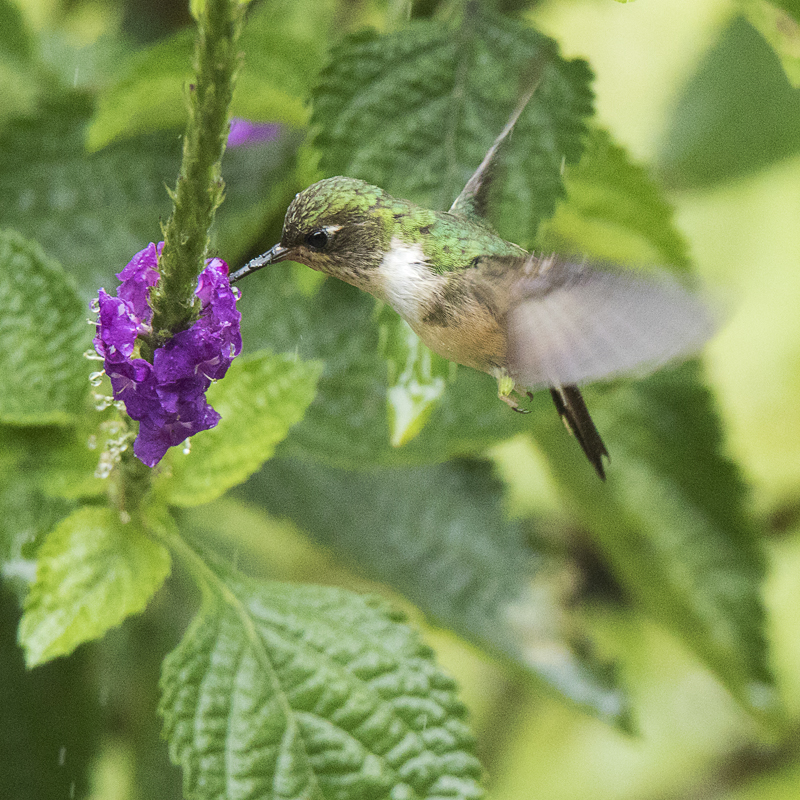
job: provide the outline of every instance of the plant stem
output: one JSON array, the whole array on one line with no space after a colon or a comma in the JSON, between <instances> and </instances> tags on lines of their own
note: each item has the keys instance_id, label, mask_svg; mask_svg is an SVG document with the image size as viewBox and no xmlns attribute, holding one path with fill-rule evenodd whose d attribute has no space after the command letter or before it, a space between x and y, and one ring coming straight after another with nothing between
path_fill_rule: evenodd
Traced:
<instances>
[{"instance_id":1,"label":"plant stem","mask_svg":"<svg viewBox=\"0 0 800 800\"><path fill-rule=\"evenodd\" d=\"M244 6L236 0L208 0L198 21L198 35L196 47L196 82L189 87L189 118L185 135L181 167L173 197L174 209L163 230L165 244L159 262L161 277L150 298L154 312L153 321L154 338L156 345L189 325L197 316L195 289L197 276L203 267L209 243L209 232L216 210L223 198L224 184L221 175L221 159L225 149L228 130L228 112L236 74L240 60L237 45L243 22Z\"/></svg>"}]
</instances>

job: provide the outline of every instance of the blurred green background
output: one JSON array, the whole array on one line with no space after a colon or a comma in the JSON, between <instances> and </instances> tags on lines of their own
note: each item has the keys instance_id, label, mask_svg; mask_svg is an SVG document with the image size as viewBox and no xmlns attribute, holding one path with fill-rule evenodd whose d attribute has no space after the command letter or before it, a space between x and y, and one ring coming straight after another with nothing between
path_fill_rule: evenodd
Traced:
<instances>
[{"instance_id":1,"label":"blurred green background","mask_svg":"<svg viewBox=\"0 0 800 800\"><path fill-rule=\"evenodd\" d=\"M443 666L458 678L471 711L493 799L656 800L715 798L722 800L792 800L800 796L800 302L800 94L786 82L777 57L746 19L782 38L788 64L800 57L800 31L767 4L726 0L555 0L535 4L529 19L559 42L566 57L586 57L594 70L598 119L664 186L698 272L719 312L722 327L702 358L722 410L730 451L752 486L752 504L762 523L772 571L766 590L773 663L790 720L780 733L759 728L694 657L665 633L627 607L597 609L593 623L608 655L619 660L632 695L639 735L628 736L529 689L526 683L447 633L431 628L405 603L435 649ZM3 702L0 708L0 783L5 772L17 798L87 796L95 800L179 797L181 775L168 764L156 711L159 660L176 642L197 600L177 581L169 589L173 597L185 590L186 619L160 613L175 603L156 603L151 611L68 661L61 660L25 677L11 634L2 639ZM342 584L359 589L386 591L346 572L287 523L278 523L236 499L225 498L204 509L188 512L187 523L238 554L244 568L283 579ZM189 21L183 3L48 2L23 0L24 12L57 61L64 42L102 48L109 31L120 27L141 44ZM493 454L509 487L509 514L559 514L559 496L528 439L501 445ZM29 753L51 752L54 773L38 782L24 767ZM92 692L62 703L71 672L92 675ZM53 776L77 774L89 762L88 781L66 779L56 786ZM6 597L5 630L13 630L13 602Z\"/></svg>"}]
</instances>

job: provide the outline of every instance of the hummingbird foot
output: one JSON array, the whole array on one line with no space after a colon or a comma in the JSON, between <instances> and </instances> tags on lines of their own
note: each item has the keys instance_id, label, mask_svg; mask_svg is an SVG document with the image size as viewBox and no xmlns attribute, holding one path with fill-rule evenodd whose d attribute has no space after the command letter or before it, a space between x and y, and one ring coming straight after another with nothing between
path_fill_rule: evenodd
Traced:
<instances>
[{"instance_id":1,"label":"hummingbird foot","mask_svg":"<svg viewBox=\"0 0 800 800\"><path fill-rule=\"evenodd\" d=\"M522 408L517 399L512 395L517 395L519 398L523 396L516 387L513 381L510 377L504 375L498 378L498 397L510 407L514 412L525 414L530 413L530 409ZM533 395L530 391L526 391L524 396L530 401L533 399Z\"/></svg>"}]
</instances>

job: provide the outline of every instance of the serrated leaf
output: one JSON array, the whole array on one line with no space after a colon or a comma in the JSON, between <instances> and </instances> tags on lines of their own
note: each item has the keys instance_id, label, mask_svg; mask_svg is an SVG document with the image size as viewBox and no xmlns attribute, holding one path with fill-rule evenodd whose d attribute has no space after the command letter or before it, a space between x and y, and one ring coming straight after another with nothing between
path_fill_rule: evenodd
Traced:
<instances>
[{"instance_id":1,"label":"serrated leaf","mask_svg":"<svg viewBox=\"0 0 800 800\"><path fill-rule=\"evenodd\" d=\"M223 417L217 426L194 437L188 455L174 447L167 458L167 468L158 478L155 485L169 503L182 506L196 505L209 502L246 479L271 457L277 444L285 437L290 427L300 420L313 397L322 365L318 362L304 362L291 356L259 352L236 359L224 379L213 384L208 393L208 401Z\"/></svg>"},{"instance_id":2,"label":"serrated leaf","mask_svg":"<svg viewBox=\"0 0 800 800\"><path fill-rule=\"evenodd\" d=\"M312 0L274 0L255 9L242 33L239 44L245 55L231 108L232 115L281 122L296 126L305 124L308 116L305 102L313 80L322 64L326 35L333 16L333 5ZM87 131L87 147L96 151L116 140L146 133L183 127L187 117L185 94L192 72L195 30L185 28L166 40L131 55L128 62L122 69L122 77L100 94L97 110Z\"/></svg>"},{"instance_id":3,"label":"serrated leaf","mask_svg":"<svg viewBox=\"0 0 800 800\"><path fill-rule=\"evenodd\" d=\"M428 647L381 601L332 588L256 582L227 574L224 601L210 595L177 650L165 659L161 682L163 695L160 707L172 759L184 769L184 794L192 800L223 797L227 800L255 797L312 798L340 797L477 798L482 795L478 782L480 771L462 704L457 700L453 681L438 671Z\"/></svg>"},{"instance_id":4,"label":"serrated leaf","mask_svg":"<svg viewBox=\"0 0 800 800\"><path fill-rule=\"evenodd\" d=\"M765 616L760 594L765 574L765 561L754 523L746 509L747 492L739 471L724 454L720 421L711 395L701 381L697 364L689 363L677 368L663 371L643 381L620 384L586 393L588 404L611 454L607 485L589 479L578 448L563 437L563 429L555 422L541 427L535 439L548 456L552 470L568 500L570 510L586 527L601 547L621 583L649 614L674 632L705 661L738 699L755 711L769 710L774 698L765 637Z\"/></svg>"},{"instance_id":5,"label":"serrated leaf","mask_svg":"<svg viewBox=\"0 0 800 800\"><path fill-rule=\"evenodd\" d=\"M73 512L52 530L37 553L37 575L25 603L25 610L19 628L19 641L25 651L26 663L31 667L70 653L82 643L99 638L130 615L141 612L170 572L170 555L164 547L146 536L133 523L123 524L115 511L105 507L83 507Z\"/></svg>"},{"instance_id":6,"label":"serrated leaf","mask_svg":"<svg viewBox=\"0 0 800 800\"><path fill-rule=\"evenodd\" d=\"M109 286L114 276L148 241L159 241L159 219L166 219L170 207L165 185L173 182L179 166L180 142L176 137L135 139L90 156L84 152L83 130L91 108L84 95L65 93L43 106L37 115L15 121L0 133L0 172L3 176L3 190L0 194L0 216L6 225L37 241L70 272L76 276L79 290L87 303L100 286Z\"/></svg>"},{"instance_id":7,"label":"serrated leaf","mask_svg":"<svg viewBox=\"0 0 800 800\"><path fill-rule=\"evenodd\" d=\"M800 150L800 90L791 87L775 54L755 29L743 17L736 17L723 31L718 41L703 60L676 103L659 156L659 172L668 185L681 188L706 187L752 173Z\"/></svg>"},{"instance_id":8,"label":"serrated leaf","mask_svg":"<svg viewBox=\"0 0 800 800\"><path fill-rule=\"evenodd\" d=\"M432 208L447 209L475 170L515 106L526 77L542 63L541 83L528 107L518 121L513 138L501 154L506 173L494 191L497 214L492 216L505 236L524 244L532 239L539 221L550 213L563 190L561 176L562 163L576 161L581 152L586 117L591 113L590 71L584 62L562 60L553 42L529 27L471 4L457 27L425 20L393 34L359 33L335 48L314 95L313 120L324 173L362 178L395 194Z\"/></svg>"},{"instance_id":9,"label":"serrated leaf","mask_svg":"<svg viewBox=\"0 0 800 800\"><path fill-rule=\"evenodd\" d=\"M427 348L409 326L390 307L384 306L379 313L380 354L385 359L388 371L386 395L391 446L398 447L414 439L424 426L428 418L444 394L448 381L455 377L456 364L447 361Z\"/></svg>"},{"instance_id":10,"label":"serrated leaf","mask_svg":"<svg viewBox=\"0 0 800 800\"><path fill-rule=\"evenodd\" d=\"M624 264L667 265L678 268L688 268L687 246L674 227L672 209L643 167L633 163L625 150L614 143L606 131L595 128L591 132L585 151L579 163L567 168L565 176L566 198L560 201L553 216L542 224L537 250L558 252L565 255L590 256L600 260Z\"/></svg>"},{"instance_id":11,"label":"serrated leaf","mask_svg":"<svg viewBox=\"0 0 800 800\"><path fill-rule=\"evenodd\" d=\"M66 424L80 408L88 389L88 365L82 354L90 342L90 330L86 322L88 313L60 266L46 257L39 247L13 231L0 231L0 344L0 421L15 425Z\"/></svg>"},{"instance_id":12,"label":"serrated leaf","mask_svg":"<svg viewBox=\"0 0 800 800\"><path fill-rule=\"evenodd\" d=\"M501 487L486 463L461 461L431 467L392 469L373 468L368 472L351 472L280 458L267 465L248 485L248 497L274 515L287 517L369 579L384 582L404 594L437 623L509 661L548 688L592 714L619 725L627 725L627 699L613 682L609 668L596 660L570 609L558 579L559 567L530 548L522 525L504 519Z\"/></svg>"}]
</instances>

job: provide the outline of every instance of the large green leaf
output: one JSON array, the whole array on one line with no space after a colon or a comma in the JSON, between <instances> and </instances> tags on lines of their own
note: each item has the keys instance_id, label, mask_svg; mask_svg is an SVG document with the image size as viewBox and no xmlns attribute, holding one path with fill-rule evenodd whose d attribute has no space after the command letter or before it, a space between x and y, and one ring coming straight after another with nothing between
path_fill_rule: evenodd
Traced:
<instances>
[{"instance_id":1,"label":"large green leaf","mask_svg":"<svg viewBox=\"0 0 800 800\"><path fill-rule=\"evenodd\" d=\"M0 421L13 424L36 425L68 422L81 407L88 390L89 363L81 356L90 341L90 330L86 322L88 312L68 278L57 264L46 257L40 248L13 231L0 231L0 375Z\"/></svg>"},{"instance_id":2,"label":"large green leaf","mask_svg":"<svg viewBox=\"0 0 800 800\"><path fill-rule=\"evenodd\" d=\"M83 130L91 110L91 104L82 94L66 92L42 107L38 114L16 120L0 133L0 173L3 177L3 190L0 194L0 217L6 225L37 241L78 279L78 291L86 301L95 296L99 285L110 289L114 282L114 273L119 272L136 252L160 237L159 222L169 214L169 199L164 186L174 182L180 153L180 141L174 137L141 137L92 155L86 154L83 144Z\"/></svg>"},{"instance_id":3,"label":"large green leaf","mask_svg":"<svg viewBox=\"0 0 800 800\"><path fill-rule=\"evenodd\" d=\"M165 463L166 469L159 476L156 487L170 503L183 506L197 505L211 501L247 478L272 456L276 445L285 437L290 427L298 422L312 399L321 364L304 362L293 357L261 352L235 360L224 379L214 384L207 393L208 401L223 418L216 427L193 438L190 453L183 453L177 447L171 450Z\"/></svg>"},{"instance_id":4,"label":"large green leaf","mask_svg":"<svg viewBox=\"0 0 800 800\"><path fill-rule=\"evenodd\" d=\"M780 59L790 83L796 88L800 88L800 2L796 0L745 0L741 4L743 12L748 20L771 46Z\"/></svg>"},{"instance_id":5,"label":"large green leaf","mask_svg":"<svg viewBox=\"0 0 800 800\"><path fill-rule=\"evenodd\" d=\"M228 800L256 797L311 798L343 797L476 798L482 795L478 782L480 771L462 704L456 699L454 682L437 669L430 650L383 602L332 588L256 582L228 573L222 594L208 594L201 610L177 650L166 659L163 670L161 710L173 760L183 767L185 796L194 800L224 797Z\"/></svg>"},{"instance_id":6,"label":"large green leaf","mask_svg":"<svg viewBox=\"0 0 800 800\"><path fill-rule=\"evenodd\" d=\"M502 234L524 245L532 241L539 221L550 214L563 190L561 174L563 163L577 161L581 152L586 118L591 112L590 72L585 62L562 60L554 43L533 29L471 3L457 27L428 21L385 36L367 30L348 39L335 48L314 95L313 120L324 173L358 177L425 206L447 210L504 126L528 80L541 72L541 82L530 104L520 118L502 158L506 173L495 188L495 220Z\"/></svg>"},{"instance_id":7,"label":"large green leaf","mask_svg":"<svg viewBox=\"0 0 800 800\"><path fill-rule=\"evenodd\" d=\"M19 640L25 651L27 665L31 667L70 653L82 643L102 636L128 616L141 612L170 572L170 557L165 548L143 534L133 523L122 524L118 513L108 507L84 507L75 511L52 530L38 551L36 578L27 597L19 631Z\"/></svg>"},{"instance_id":8,"label":"large green leaf","mask_svg":"<svg viewBox=\"0 0 800 800\"><path fill-rule=\"evenodd\" d=\"M248 484L248 497L276 515L286 516L362 574L388 584L403 593L435 621L496 654L591 713L618 724L626 724L626 699L610 680L609 671L598 664L581 635L558 579L559 566L531 550L521 525L504 519L501 487L485 463L461 461L439 466L412 468L374 468L362 474L293 461L275 459Z\"/></svg>"},{"instance_id":9,"label":"large green leaf","mask_svg":"<svg viewBox=\"0 0 800 800\"><path fill-rule=\"evenodd\" d=\"M659 169L666 183L681 188L705 187L751 173L800 150L800 90L791 87L777 57L757 31L744 18L736 17L725 29L681 94L675 107L659 157Z\"/></svg>"},{"instance_id":10,"label":"large green leaf","mask_svg":"<svg viewBox=\"0 0 800 800\"><path fill-rule=\"evenodd\" d=\"M765 634L765 615L760 594L765 575L765 561L755 525L746 508L747 493L739 472L725 454L717 411L709 390L704 387L696 364L690 363L635 383L621 383L589 393L587 399L611 454L607 484L586 480L586 467L578 450L565 441L560 424L543 425L537 432L537 443L544 449L569 509L599 544L621 583L651 616L669 628L700 656L741 701L756 711L770 710L774 701Z\"/></svg>"}]
</instances>

